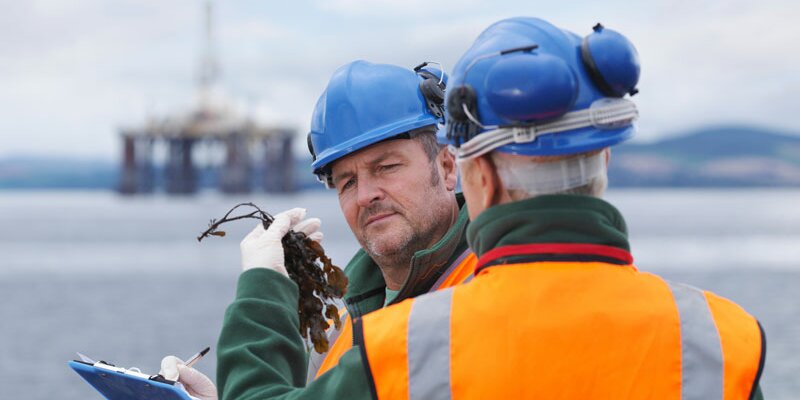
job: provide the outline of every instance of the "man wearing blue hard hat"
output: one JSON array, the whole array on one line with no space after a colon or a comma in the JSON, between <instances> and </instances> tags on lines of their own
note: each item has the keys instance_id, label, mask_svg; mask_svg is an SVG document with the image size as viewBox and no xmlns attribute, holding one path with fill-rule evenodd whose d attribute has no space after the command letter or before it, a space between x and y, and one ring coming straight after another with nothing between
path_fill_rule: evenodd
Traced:
<instances>
[{"instance_id":1,"label":"man wearing blue hard hat","mask_svg":"<svg viewBox=\"0 0 800 400\"><path fill-rule=\"evenodd\" d=\"M245 270L239 278L236 298L227 311L219 341L217 381L222 398L261 398L265 396L307 396L311 398L348 398L352 392L369 396L365 373L326 373L337 365L355 363L361 356L353 347L352 321L389 304L460 283L472 276L476 259L469 250L464 235L468 220L462 197L455 192L457 180L454 156L435 138L438 128L444 121L444 93L446 78L443 72L424 63L412 69L389 65L356 61L338 68L314 108L308 142L313 158L312 170L326 186L337 191L342 212L362 248L345 268L349 281L341 330L330 327L328 351L320 355L312 348L309 354L298 332L297 287L288 277L283 264L283 250L280 240L290 228L302 232L313 239L321 239L320 220L312 218L303 221L305 209L293 209L279 215L266 232L260 224L242 243L242 265ZM216 390L210 380L193 370L179 365L181 360L171 358L164 363L164 371L180 370L181 382L205 400Z\"/></svg>"},{"instance_id":2,"label":"man wearing blue hard hat","mask_svg":"<svg viewBox=\"0 0 800 400\"><path fill-rule=\"evenodd\" d=\"M624 96L636 94L640 63L635 48L624 36L599 24L584 38L535 18L513 18L495 23L480 35L453 70L448 93L448 122L442 140L454 148L471 219L466 238L479 259L473 281L413 299L364 317L355 328L362 340L376 398L444 399L457 398L594 398L745 399L762 397L758 385L765 357L765 338L758 321L733 302L706 291L638 271L633 264L624 219L612 205L600 199L606 187L609 148L633 136L637 114L635 104Z\"/></svg>"}]
</instances>

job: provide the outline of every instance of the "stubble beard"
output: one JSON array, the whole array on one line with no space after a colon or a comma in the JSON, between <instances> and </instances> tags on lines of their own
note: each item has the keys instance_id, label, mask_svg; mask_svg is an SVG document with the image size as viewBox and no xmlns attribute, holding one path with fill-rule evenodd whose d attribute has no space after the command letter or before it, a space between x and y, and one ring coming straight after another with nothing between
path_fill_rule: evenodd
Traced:
<instances>
[{"instance_id":1,"label":"stubble beard","mask_svg":"<svg viewBox=\"0 0 800 400\"><path fill-rule=\"evenodd\" d=\"M362 245L369 256L384 268L407 268L410 264L412 258L416 252L426 249L434 240L434 235L436 228L436 222L431 212L425 212L420 219L421 225L415 228L410 221L401 215L404 220L395 222L396 225L402 223L402 227L394 226L392 232L388 232L378 235L364 237Z\"/></svg>"},{"instance_id":2,"label":"stubble beard","mask_svg":"<svg viewBox=\"0 0 800 400\"><path fill-rule=\"evenodd\" d=\"M410 259L413 253L409 255L407 250L412 243L418 241L419 237L405 220L406 224L402 230L396 229L395 232L387 233L379 237L373 236L365 237L365 251L374 259L384 261L378 264L396 264L401 262L405 259Z\"/></svg>"},{"instance_id":3,"label":"stubble beard","mask_svg":"<svg viewBox=\"0 0 800 400\"><path fill-rule=\"evenodd\" d=\"M416 252L426 249L440 239L435 237L440 225L450 223L449 204L438 191L440 182L434 168L430 181L421 197L429 201L425 201L419 210L413 210L415 216L414 220L410 219L407 213L401 213L393 206L376 206L377 210L369 210L365 214L369 216L388 209L397 212L402 221L395 222L391 232L387 232L380 235L370 236L365 233L360 241L365 252L383 268L408 268L412 258Z\"/></svg>"}]
</instances>

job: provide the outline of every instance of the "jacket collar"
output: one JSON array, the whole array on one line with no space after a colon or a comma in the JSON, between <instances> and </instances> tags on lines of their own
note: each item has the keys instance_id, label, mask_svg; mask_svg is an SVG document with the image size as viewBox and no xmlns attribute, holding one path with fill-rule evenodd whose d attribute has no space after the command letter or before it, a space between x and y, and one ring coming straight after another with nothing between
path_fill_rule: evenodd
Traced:
<instances>
[{"instance_id":1,"label":"jacket collar","mask_svg":"<svg viewBox=\"0 0 800 400\"><path fill-rule=\"evenodd\" d=\"M543 195L528 199L500 205L489 208L476 217L467 228L467 239L473 251L479 258L491 250L500 247L518 245L554 243L565 244L587 244L607 246L629 251L626 224L618 210L610 204L599 198L579 195Z\"/></svg>"}]
</instances>

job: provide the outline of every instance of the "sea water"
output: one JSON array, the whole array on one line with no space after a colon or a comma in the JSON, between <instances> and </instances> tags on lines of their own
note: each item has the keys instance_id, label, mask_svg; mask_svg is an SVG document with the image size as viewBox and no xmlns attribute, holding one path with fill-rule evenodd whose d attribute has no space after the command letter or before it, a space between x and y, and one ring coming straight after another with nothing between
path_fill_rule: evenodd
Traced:
<instances>
[{"instance_id":1,"label":"sea water","mask_svg":"<svg viewBox=\"0 0 800 400\"><path fill-rule=\"evenodd\" d=\"M324 247L335 263L343 266L358 246L340 212L335 194L325 191L280 196L261 194L233 197L211 194L190 197L142 196L125 198L109 192L0 192L0 399L87 399L102 398L66 365L79 352L125 367L140 367L144 373L156 373L162 356L170 354L185 358L210 345L213 352L195 366L213 378L215 373L215 346L225 308L232 301L240 268L239 241L257 222L245 221L225 225L226 238L211 237L198 244L196 236L206 228L210 218L218 218L237 202L253 201L272 213L300 205L323 220ZM621 210L628 224L633 255L639 269L708 289L734 300L759 318L768 336L768 358L761 386L768 399L793 399L800 393L800 307L793 293L800 289L800 190L762 189L736 190L663 190L611 190L606 198Z\"/></svg>"}]
</instances>

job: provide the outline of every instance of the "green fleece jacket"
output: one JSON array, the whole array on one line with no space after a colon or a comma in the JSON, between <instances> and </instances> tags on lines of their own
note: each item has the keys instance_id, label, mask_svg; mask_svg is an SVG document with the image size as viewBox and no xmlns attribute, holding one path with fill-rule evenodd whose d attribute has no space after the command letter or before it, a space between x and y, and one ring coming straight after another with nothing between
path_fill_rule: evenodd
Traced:
<instances>
[{"instance_id":1,"label":"green fleece jacket","mask_svg":"<svg viewBox=\"0 0 800 400\"><path fill-rule=\"evenodd\" d=\"M218 343L217 385L221 399L372 399L366 370L361 358L359 346L355 346L341 357L337 366L306 386L308 354L304 342L299 333L298 304L298 289L295 283L281 274L267 269L252 269L240 274L235 300L227 309ZM441 240L429 249L417 252L412 259L409 276L392 304L428 292L444 271L445 267L457 259L467 248L465 231L469 220L462 196L458 194L457 198L461 208L456 222ZM383 307L386 285L379 268L365 252L359 251L345 269L349 282L345 303L351 317L356 318Z\"/></svg>"}]
</instances>

